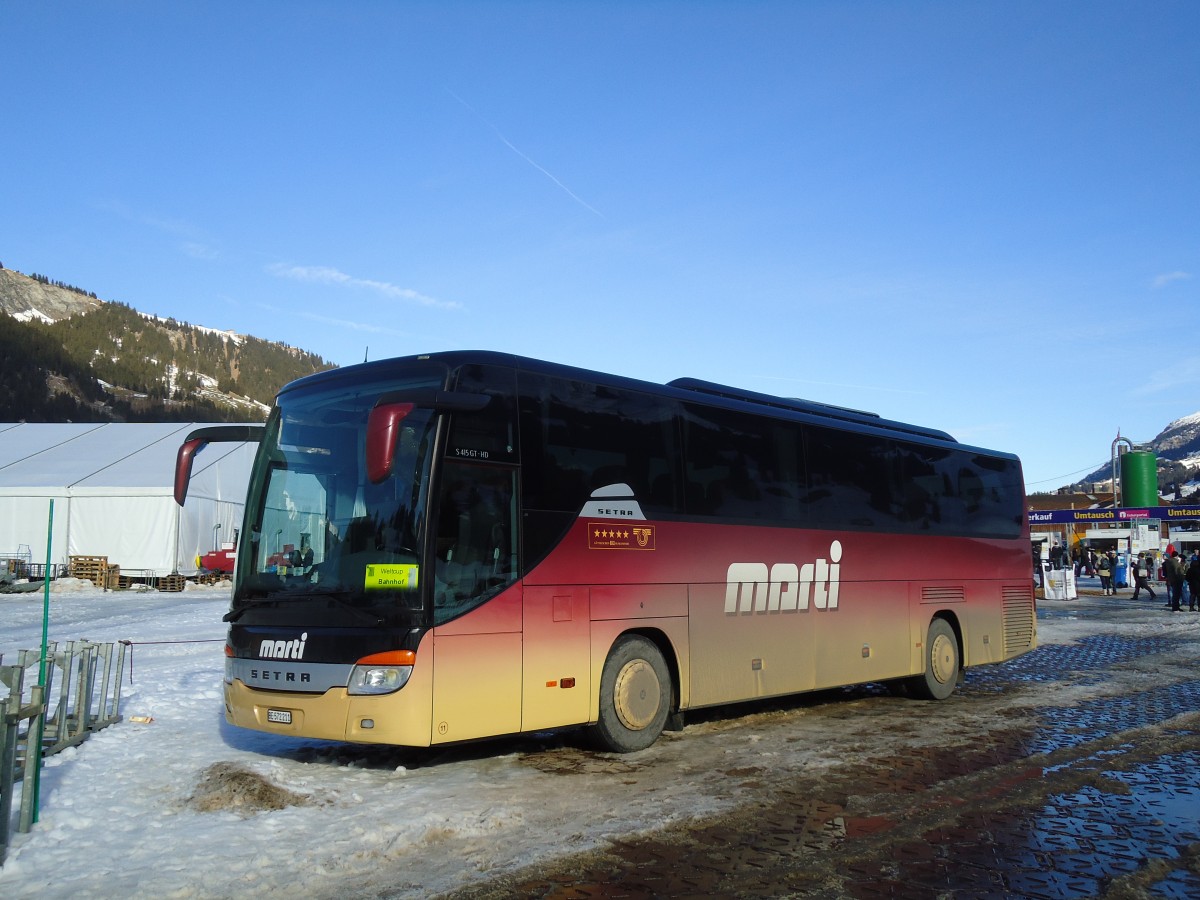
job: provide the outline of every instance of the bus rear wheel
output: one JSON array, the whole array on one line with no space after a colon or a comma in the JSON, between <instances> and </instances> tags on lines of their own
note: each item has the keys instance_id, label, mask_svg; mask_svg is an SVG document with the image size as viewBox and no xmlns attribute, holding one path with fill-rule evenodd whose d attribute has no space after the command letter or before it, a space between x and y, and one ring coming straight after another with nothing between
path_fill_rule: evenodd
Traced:
<instances>
[{"instance_id":1,"label":"bus rear wheel","mask_svg":"<svg viewBox=\"0 0 1200 900\"><path fill-rule=\"evenodd\" d=\"M602 749L624 753L645 749L655 742L663 730L669 714L672 694L670 674L661 652L649 639L636 635L625 635L615 643L606 660L601 677L599 718L592 730L593 739Z\"/></svg>"},{"instance_id":2,"label":"bus rear wheel","mask_svg":"<svg viewBox=\"0 0 1200 900\"><path fill-rule=\"evenodd\" d=\"M940 700L948 698L953 692L957 684L961 662L961 655L956 632L945 619L935 618L930 622L925 647L925 672L921 675L915 676L908 681L907 685L912 695L921 699Z\"/></svg>"}]
</instances>

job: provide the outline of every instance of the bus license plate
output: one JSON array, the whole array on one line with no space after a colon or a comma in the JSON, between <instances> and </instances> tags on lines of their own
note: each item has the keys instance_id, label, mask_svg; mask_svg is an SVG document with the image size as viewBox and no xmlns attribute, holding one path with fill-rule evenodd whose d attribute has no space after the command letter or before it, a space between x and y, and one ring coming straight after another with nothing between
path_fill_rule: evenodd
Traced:
<instances>
[{"instance_id":1,"label":"bus license plate","mask_svg":"<svg viewBox=\"0 0 1200 900\"><path fill-rule=\"evenodd\" d=\"M282 724L292 724L292 712L289 710L267 709L267 720L269 723Z\"/></svg>"}]
</instances>

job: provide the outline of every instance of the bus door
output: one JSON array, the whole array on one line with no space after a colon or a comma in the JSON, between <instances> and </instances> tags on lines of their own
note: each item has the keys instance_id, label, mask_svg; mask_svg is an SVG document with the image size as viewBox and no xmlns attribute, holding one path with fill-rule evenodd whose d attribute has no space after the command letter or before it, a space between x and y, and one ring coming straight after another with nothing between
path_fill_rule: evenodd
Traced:
<instances>
[{"instance_id":1,"label":"bus door","mask_svg":"<svg viewBox=\"0 0 1200 900\"><path fill-rule=\"evenodd\" d=\"M436 539L433 596L434 609L433 744L521 731L522 599L517 556L516 467L446 460L442 474Z\"/></svg>"}]
</instances>

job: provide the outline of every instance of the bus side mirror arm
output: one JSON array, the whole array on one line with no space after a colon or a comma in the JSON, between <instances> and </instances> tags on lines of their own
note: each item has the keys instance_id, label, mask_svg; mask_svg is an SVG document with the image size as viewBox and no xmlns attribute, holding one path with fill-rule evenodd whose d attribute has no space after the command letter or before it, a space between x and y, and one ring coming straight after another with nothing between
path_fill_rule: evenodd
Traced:
<instances>
[{"instance_id":1,"label":"bus side mirror arm","mask_svg":"<svg viewBox=\"0 0 1200 900\"><path fill-rule=\"evenodd\" d=\"M182 507L185 502L193 466L195 455L210 442L261 443L265 430L265 426L257 425L234 425L232 426L215 426L197 429L189 433L177 454L174 483L174 497L177 504Z\"/></svg>"},{"instance_id":2,"label":"bus side mirror arm","mask_svg":"<svg viewBox=\"0 0 1200 900\"><path fill-rule=\"evenodd\" d=\"M384 402L382 398L370 411L367 425L366 448L367 475L372 484L380 484L390 476L394 461L396 441L401 422L414 408L414 403Z\"/></svg>"},{"instance_id":3,"label":"bus side mirror arm","mask_svg":"<svg viewBox=\"0 0 1200 900\"><path fill-rule=\"evenodd\" d=\"M174 497L176 502L180 507L184 506L193 465L195 454L207 443L199 439L191 439L184 442L178 450L175 470L174 487Z\"/></svg>"},{"instance_id":4,"label":"bus side mirror arm","mask_svg":"<svg viewBox=\"0 0 1200 900\"><path fill-rule=\"evenodd\" d=\"M367 426L366 457L368 479L374 484L380 484L391 475L400 422L416 408L431 408L440 413L478 411L487 405L491 398L484 394L459 393L429 389L388 393L380 396L369 414Z\"/></svg>"}]
</instances>

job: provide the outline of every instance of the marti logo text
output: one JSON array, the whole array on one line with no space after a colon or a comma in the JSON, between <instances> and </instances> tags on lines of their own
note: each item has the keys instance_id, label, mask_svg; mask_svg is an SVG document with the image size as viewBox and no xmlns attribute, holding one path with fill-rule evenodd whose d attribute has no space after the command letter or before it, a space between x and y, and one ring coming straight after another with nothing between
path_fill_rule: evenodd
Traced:
<instances>
[{"instance_id":1,"label":"marti logo text","mask_svg":"<svg viewBox=\"0 0 1200 900\"><path fill-rule=\"evenodd\" d=\"M293 659L298 660L302 659L308 634L306 632L301 634L300 639L287 641L277 640L263 640L260 645L259 652L259 657L265 659Z\"/></svg>"},{"instance_id":2,"label":"marti logo text","mask_svg":"<svg viewBox=\"0 0 1200 900\"><path fill-rule=\"evenodd\" d=\"M764 562L733 562L728 567L725 606L725 614L805 611L812 607L820 610L837 609L840 577L841 543L835 539L830 546L828 559L822 558L802 565L780 562L769 565Z\"/></svg>"}]
</instances>

